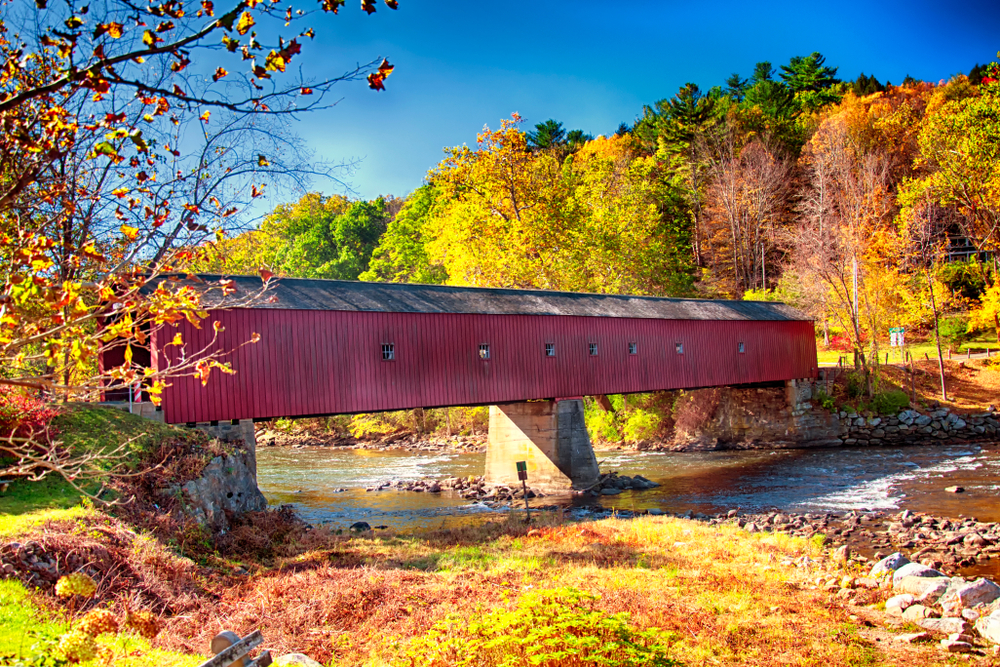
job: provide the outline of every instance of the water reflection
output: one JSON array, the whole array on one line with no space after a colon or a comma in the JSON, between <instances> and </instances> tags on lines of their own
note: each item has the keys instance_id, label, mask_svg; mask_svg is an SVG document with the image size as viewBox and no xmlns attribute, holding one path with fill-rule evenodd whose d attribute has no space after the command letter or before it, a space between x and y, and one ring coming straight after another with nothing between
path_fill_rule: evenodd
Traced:
<instances>
[{"instance_id":1,"label":"water reflection","mask_svg":"<svg viewBox=\"0 0 1000 667\"><path fill-rule=\"evenodd\" d=\"M922 447L681 453L597 452L602 469L643 475L662 484L656 489L591 499L559 498L567 504L602 504L619 509L652 509L714 513L737 508L743 510L836 511L862 508L888 510L907 508L945 516L974 516L983 521L1000 521L1000 509L995 502L1000 484L1000 458L996 449L973 446ZM483 471L484 454L423 455L397 451L383 452L318 448L296 449L269 448L258 450L259 482L271 504L292 503L309 522L329 522L344 526L359 520L398 528L431 527L473 520L494 511L483 505L474 505L450 493L434 494L389 491L365 492L364 488L382 480L477 475ZM943 491L949 485L962 485L968 492L957 496Z\"/></svg>"}]
</instances>

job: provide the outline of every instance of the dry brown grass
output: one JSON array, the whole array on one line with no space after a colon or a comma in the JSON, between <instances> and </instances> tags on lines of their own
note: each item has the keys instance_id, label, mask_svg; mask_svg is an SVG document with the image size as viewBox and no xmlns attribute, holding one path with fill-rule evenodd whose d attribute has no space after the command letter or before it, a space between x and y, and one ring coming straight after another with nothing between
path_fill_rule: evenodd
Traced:
<instances>
[{"instance_id":1,"label":"dry brown grass","mask_svg":"<svg viewBox=\"0 0 1000 667\"><path fill-rule=\"evenodd\" d=\"M648 517L640 520L557 525L555 517L547 518L551 525L529 528L516 521L418 536L344 537L314 534L318 548L281 562L274 569L248 578L190 614L171 619L162 641L167 647L198 651L221 628L244 632L260 627L271 646L280 651L302 650L324 663L336 659L338 665L390 664L408 641L451 613L470 618L515 601L522 592L569 586L601 596L599 606L608 613L628 612L638 627L658 627L678 635L671 656L689 665L764 665L783 664L836 666L949 664L936 647L903 646L890 640L896 629L886 627L880 611L850 606L814 584L815 577L839 574L829 562L802 568L789 564L790 559L821 556L816 545L780 535L750 535L729 526L713 527L677 519ZM888 596L886 591L867 594L869 603Z\"/></svg>"},{"instance_id":2,"label":"dry brown grass","mask_svg":"<svg viewBox=\"0 0 1000 667\"><path fill-rule=\"evenodd\" d=\"M548 514L529 527L517 519L418 535L336 535L322 529L309 530L277 514L248 521L246 530L279 537L276 548L248 535L234 536L229 548L244 547L240 559L266 548L273 566L256 565L251 573L235 574L237 564L220 555L200 565L174 555L154 539L139 537L113 519L98 518L44 525L34 538L60 557L60 567L70 567L70 553L89 562L101 585L101 603L119 609L131 599L165 614L166 628L154 642L158 647L203 654L211 637L223 628L245 634L260 627L273 653L302 651L327 665L395 665L408 642L450 614L472 619L499 608L511 606L527 591L571 587L600 596L598 607L608 614L627 612L638 629L657 627L675 634L670 656L688 665L813 665L831 667L945 665L952 661L934 646L908 646L891 641L900 630L872 606L852 606L816 585L818 580L842 575L815 543L778 534L749 534L728 525L712 526L663 516L573 524ZM889 595L886 590L857 594L864 605L875 604ZM984 656L972 661L991 665Z\"/></svg>"}]
</instances>

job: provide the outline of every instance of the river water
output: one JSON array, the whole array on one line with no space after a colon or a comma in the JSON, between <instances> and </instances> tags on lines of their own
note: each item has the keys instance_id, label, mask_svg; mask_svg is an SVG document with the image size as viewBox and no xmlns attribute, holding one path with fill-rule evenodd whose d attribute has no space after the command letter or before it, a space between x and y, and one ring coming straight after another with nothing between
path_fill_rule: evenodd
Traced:
<instances>
[{"instance_id":1,"label":"river water","mask_svg":"<svg viewBox=\"0 0 1000 667\"><path fill-rule=\"evenodd\" d=\"M884 448L844 448L799 450L710 452L686 453L596 452L602 471L618 470L621 474L640 474L661 484L659 488L596 498L544 497L535 504L600 505L625 510L653 509L713 513L736 509L752 512L774 509L797 512L909 509L949 517L970 516L982 521L1000 521L1000 450L995 446L951 445ZM345 528L357 520L398 529L432 528L479 520L498 511L481 504L474 504L450 493L432 494L387 490L367 493L364 489L380 481L479 475L483 473L485 454L424 454L401 451L376 451L314 447L310 448L262 448L257 451L259 486L271 504L291 504L308 522ZM963 486L967 492L955 495L944 490L951 485Z\"/></svg>"}]
</instances>

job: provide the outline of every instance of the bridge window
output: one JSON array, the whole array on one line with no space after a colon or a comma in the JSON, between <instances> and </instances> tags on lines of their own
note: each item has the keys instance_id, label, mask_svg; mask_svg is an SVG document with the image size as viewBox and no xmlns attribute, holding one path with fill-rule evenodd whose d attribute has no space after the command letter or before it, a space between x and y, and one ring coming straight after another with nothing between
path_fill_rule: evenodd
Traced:
<instances>
[{"instance_id":1,"label":"bridge window","mask_svg":"<svg viewBox=\"0 0 1000 667\"><path fill-rule=\"evenodd\" d=\"M635 342L629 342L628 345L628 354L631 355L636 355L637 353L637 343Z\"/></svg>"},{"instance_id":2,"label":"bridge window","mask_svg":"<svg viewBox=\"0 0 1000 667\"><path fill-rule=\"evenodd\" d=\"M484 360L490 359L490 349L489 344L479 344L479 357Z\"/></svg>"},{"instance_id":3,"label":"bridge window","mask_svg":"<svg viewBox=\"0 0 1000 667\"><path fill-rule=\"evenodd\" d=\"M684 352L684 346L682 342L676 342L675 345L675 350L677 354L683 354Z\"/></svg>"},{"instance_id":4,"label":"bridge window","mask_svg":"<svg viewBox=\"0 0 1000 667\"><path fill-rule=\"evenodd\" d=\"M593 342L589 344L589 355L592 356L598 356L598 344Z\"/></svg>"},{"instance_id":5,"label":"bridge window","mask_svg":"<svg viewBox=\"0 0 1000 667\"><path fill-rule=\"evenodd\" d=\"M390 361L395 359L394 352L394 344L384 344L381 346L382 352L382 361Z\"/></svg>"},{"instance_id":6,"label":"bridge window","mask_svg":"<svg viewBox=\"0 0 1000 667\"><path fill-rule=\"evenodd\" d=\"M745 353L745 343L743 342L738 342L738 353Z\"/></svg>"},{"instance_id":7,"label":"bridge window","mask_svg":"<svg viewBox=\"0 0 1000 667\"><path fill-rule=\"evenodd\" d=\"M545 343L545 357L555 357L555 343Z\"/></svg>"}]
</instances>

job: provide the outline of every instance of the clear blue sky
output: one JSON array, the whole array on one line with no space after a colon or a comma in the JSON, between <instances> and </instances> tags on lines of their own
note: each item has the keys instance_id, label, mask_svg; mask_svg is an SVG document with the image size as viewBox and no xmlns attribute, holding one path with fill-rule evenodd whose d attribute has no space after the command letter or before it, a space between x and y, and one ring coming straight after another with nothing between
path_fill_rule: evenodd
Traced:
<instances>
[{"instance_id":1,"label":"clear blue sky","mask_svg":"<svg viewBox=\"0 0 1000 667\"><path fill-rule=\"evenodd\" d=\"M316 19L317 39L304 49L303 72L317 76L335 76L351 66L385 55L396 68L384 92L369 91L365 82L339 84L337 107L298 120L294 128L322 160L360 160L356 173L347 179L357 195L369 199L381 194L405 195L420 185L427 171L442 159L442 147L473 143L485 123L495 127L513 112L521 113L529 127L551 117L595 135L613 133L621 121L632 123L645 104L671 96L688 80L707 90L735 71L747 78L756 62L769 59L776 68L794 56L820 51L843 79L854 79L861 71L898 84L908 74L919 79L937 81L994 59L1000 47L1000 12L995 1L846 0L838 2L590 2L502 2L435 0L399 0L400 10L392 11L379 1L377 14L367 16L350 0L338 15ZM316 183L316 190L338 192L333 184Z\"/></svg>"}]
</instances>

